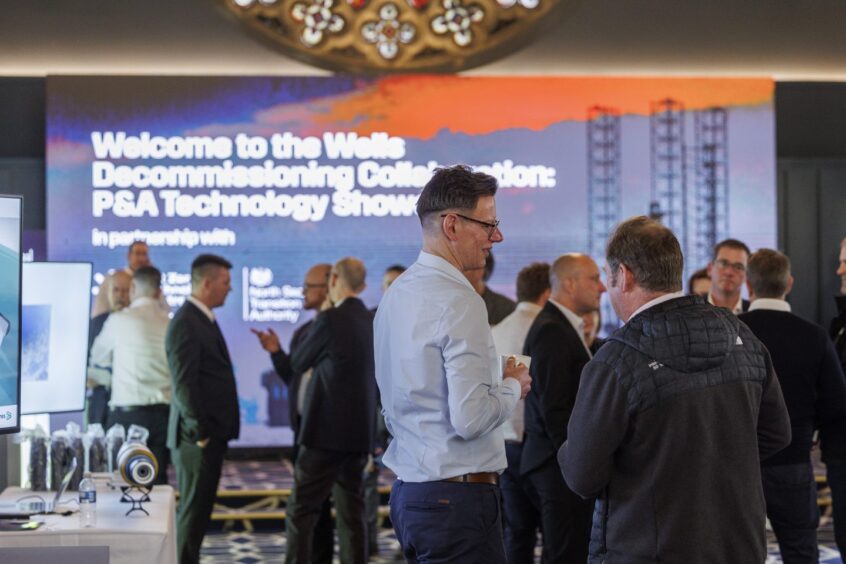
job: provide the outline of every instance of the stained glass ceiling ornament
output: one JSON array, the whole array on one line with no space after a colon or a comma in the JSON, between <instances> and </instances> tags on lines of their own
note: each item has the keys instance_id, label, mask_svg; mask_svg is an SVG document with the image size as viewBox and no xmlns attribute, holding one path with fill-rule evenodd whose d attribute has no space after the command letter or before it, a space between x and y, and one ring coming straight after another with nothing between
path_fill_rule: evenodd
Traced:
<instances>
[{"instance_id":1,"label":"stained glass ceiling ornament","mask_svg":"<svg viewBox=\"0 0 846 564\"><path fill-rule=\"evenodd\" d=\"M457 71L480 65L512 53L531 39L540 23L559 7L560 0L216 0L253 32L280 48L287 54L314 66L342 72L442 72Z\"/></svg>"}]
</instances>

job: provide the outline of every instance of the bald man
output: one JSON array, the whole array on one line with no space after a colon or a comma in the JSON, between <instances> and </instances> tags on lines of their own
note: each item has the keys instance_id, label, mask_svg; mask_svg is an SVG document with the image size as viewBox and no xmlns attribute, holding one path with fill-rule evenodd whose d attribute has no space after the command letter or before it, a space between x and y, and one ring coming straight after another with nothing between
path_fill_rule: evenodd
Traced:
<instances>
[{"instance_id":1,"label":"bald man","mask_svg":"<svg viewBox=\"0 0 846 564\"><path fill-rule=\"evenodd\" d=\"M592 510L592 503L581 498L569 489L563 478L555 456L566 439L568 422L576 399L582 369L592 356L584 339L584 315L598 309L601 295L605 290L597 265L590 257L580 254L564 254L553 263L550 274L551 296L531 326L525 341L524 354L531 357L530 372L534 385L525 402L525 438L520 467L530 498L539 512L543 534L543 562L587 562Z\"/></svg>"},{"instance_id":2,"label":"bald man","mask_svg":"<svg viewBox=\"0 0 846 564\"><path fill-rule=\"evenodd\" d=\"M262 348L268 352L276 373L288 387L288 408L290 425L294 436L293 462L296 464L298 436L305 395L312 373L311 369L304 373L296 372L292 369L290 355L282 348L278 336L271 327L265 331L250 329L258 338ZM303 283L303 310L319 312L328 302L329 281L332 265L327 263L320 263L313 266L307 271ZM331 564L334 551L334 528L331 513L331 502L328 498L323 505L313 531L312 564ZM314 325L314 318L297 328L292 337L289 346L291 356L303 342L304 343Z\"/></svg>"},{"instance_id":3,"label":"bald man","mask_svg":"<svg viewBox=\"0 0 846 564\"><path fill-rule=\"evenodd\" d=\"M105 278L93 303L91 316L92 320L104 313L112 311L110 307L111 289L115 276L124 275L130 280L135 270L142 267L151 265L149 253L149 247L145 241L136 240L131 243L127 250L127 265L124 269L114 272ZM163 304L163 308L167 309L166 301L160 300ZM129 301L128 296L128 281L127 284L127 305Z\"/></svg>"},{"instance_id":4,"label":"bald man","mask_svg":"<svg viewBox=\"0 0 846 564\"><path fill-rule=\"evenodd\" d=\"M367 550L363 487L363 471L374 444L376 413L376 389L373 354L373 315L358 297L365 287L365 265L357 258L347 257L337 262L332 268L329 280L329 297L334 306L317 316L306 340L291 353L291 367L296 372L314 371L305 391L297 443L298 452L295 468L293 493L288 503L286 527L288 536L287 564L312 562L312 537L321 506L331 493L335 501L341 561L347 563L366 563Z\"/></svg>"}]
</instances>

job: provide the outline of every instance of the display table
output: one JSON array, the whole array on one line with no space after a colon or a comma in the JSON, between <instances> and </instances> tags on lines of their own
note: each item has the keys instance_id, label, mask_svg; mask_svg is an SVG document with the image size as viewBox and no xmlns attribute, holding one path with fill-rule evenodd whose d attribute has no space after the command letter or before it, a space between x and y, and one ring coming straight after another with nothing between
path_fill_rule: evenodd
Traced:
<instances>
[{"instance_id":1,"label":"display table","mask_svg":"<svg viewBox=\"0 0 846 564\"><path fill-rule=\"evenodd\" d=\"M0 547L28 547L109 546L109 563L166 564L176 564L175 512L174 493L172 487L156 485L150 495L151 501L143 503L150 516L138 511L126 516L130 503L120 503L121 491L98 491L96 527L80 528L77 502L60 505L59 510L74 510L73 514L67 516L55 515L38 515L33 518L44 523L39 529L32 531L0 532ZM56 492L37 492L13 487L5 490L0 497L0 511L14 511L17 499L36 493L45 499L52 499ZM62 499L73 499L77 492L67 492Z\"/></svg>"}]
</instances>

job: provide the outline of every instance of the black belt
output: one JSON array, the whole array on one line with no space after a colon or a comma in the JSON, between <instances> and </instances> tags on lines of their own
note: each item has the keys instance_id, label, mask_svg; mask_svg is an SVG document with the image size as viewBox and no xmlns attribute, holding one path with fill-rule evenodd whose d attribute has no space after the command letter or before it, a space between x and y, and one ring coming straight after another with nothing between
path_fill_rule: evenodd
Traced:
<instances>
[{"instance_id":1,"label":"black belt","mask_svg":"<svg viewBox=\"0 0 846 564\"><path fill-rule=\"evenodd\" d=\"M169 411L170 407L169 404L150 404L146 405L120 406L115 406L111 407L112 411L128 413L129 412L141 412L145 411L152 412L160 412Z\"/></svg>"}]
</instances>

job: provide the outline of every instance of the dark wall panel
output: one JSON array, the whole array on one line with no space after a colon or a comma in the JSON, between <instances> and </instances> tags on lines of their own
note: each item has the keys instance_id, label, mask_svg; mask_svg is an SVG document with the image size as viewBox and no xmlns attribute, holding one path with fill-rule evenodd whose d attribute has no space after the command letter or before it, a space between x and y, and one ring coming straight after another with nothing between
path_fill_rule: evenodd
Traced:
<instances>
[{"instance_id":1,"label":"dark wall panel","mask_svg":"<svg viewBox=\"0 0 846 564\"><path fill-rule=\"evenodd\" d=\"M45 150L45 114L46 80L42 78L0 78L0 158L44 158Z\"/></svg>"}]
</instances>

